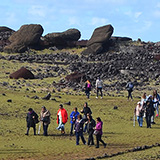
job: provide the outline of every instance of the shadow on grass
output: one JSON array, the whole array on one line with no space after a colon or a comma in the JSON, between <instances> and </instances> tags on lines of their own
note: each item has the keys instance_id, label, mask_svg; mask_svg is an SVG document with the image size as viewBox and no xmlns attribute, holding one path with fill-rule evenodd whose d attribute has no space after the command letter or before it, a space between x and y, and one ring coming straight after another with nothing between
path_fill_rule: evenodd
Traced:
<instances>
[{"instance_id":1,"label":"shadow on grass","mask_svg":"<svg viewBox=\"0 0 160 160\"><path fill-rule=\"evenodd\" d=\"M38 152L34 150L22 149L0 149L0 154L11 154L15 153L13 154L27 153L38 153Z\"/></svg>"}]
</instances>

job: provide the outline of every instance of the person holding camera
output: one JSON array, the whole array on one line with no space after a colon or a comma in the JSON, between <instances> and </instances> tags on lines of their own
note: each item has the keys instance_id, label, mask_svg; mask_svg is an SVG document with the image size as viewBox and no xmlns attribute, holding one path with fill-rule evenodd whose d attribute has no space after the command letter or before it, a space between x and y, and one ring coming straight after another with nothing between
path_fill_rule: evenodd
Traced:
<instances>
[{"instance_id":1,"label":"person holding camera","mask_svg":"<svg viewBox=\"0 0 160 160\"><path fill-rule=\"evenodd\" d=\"M40 121L42 122L39 122L43 124L43 129L44 133L43 134L44 136L48 136L48 127L50 123L50 115L51 115L49 111L47 110L45 106L42 106L40 116Z\"/></svg>"},{"instance_id":2,"label":"person holding camera","mask_svg":"<svg viewBox=\"0 0 160 160\"><path fill-rule=\"evenodd\" d=\"M70 136L74 135L73 134L73 130L75 123L77 119L77 117L79 114L78 109L77 111L77 107L75 107L73 111L72 111L70 115L71 121L70 120L71 126Z\"/></svg>"}]
</instances>

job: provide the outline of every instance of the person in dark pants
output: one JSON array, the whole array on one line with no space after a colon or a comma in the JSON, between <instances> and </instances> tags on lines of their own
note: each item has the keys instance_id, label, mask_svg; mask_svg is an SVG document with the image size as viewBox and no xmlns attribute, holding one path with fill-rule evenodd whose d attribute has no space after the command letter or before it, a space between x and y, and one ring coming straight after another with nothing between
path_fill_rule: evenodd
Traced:
<instances>
[{"instance_id":1,"label":"person in dark pants","mask_svg":"<svg viewBox=\"0 0 160 160\"><path fill-rule=\"evenodd\" d=\"M101 100L103 97L102 89L103 87L103 82L100 78L99 76L97 80L96 79L96 83L97 97L96 97L98 100L99 92L101 93Z\"/></svg>"},{"instance_id":2,"label":"person in dark pants","mask_svg":"<svg viewBox=\"0 0 160 160\"><path fill-rule=\"evenodd\" d=\"M85 86L85 92L88 99L90 98L91 85L90 81L88 80L87 79Z\"/></svg>"},{"instance_id":3,"label":"person in dark pants","mask_svg":"<svg viewBox=\"0 0 160 160\"><path fill-rule=\"evenodd\" d=\"M34 112L32 108L30 108L28 109L29 113L28 111L26 119L27 125L27 131L25 135L29 135L29 133L30 127L32 127L34 131L34 135L36 135L36 124L38 121L38 115Z\"/></svg>"},{"instance_id":4,"label":"person in dark pants","mask_svg":"<svg viewBox=\"0 0 160 160\"><path fill-rule=\"evenodd\" d=\"M48 136L48 127L50 123L50 112L45 108L47 107L43 106L42 107L40 115L40 119L43 125L43 129L44 133L43 134L44 136Z\"/></svg>"},{"instance_id":5,"label":"person in dark pants","mask_svg":"<svg viewBox=\"0 0 160 160\"><path fill-rule=\"evenodd\" d=\"M154 106L153 105L159 102L153 102L152 97L153 96L149 95L147 100L145 104L144 103L144 107L146 111L146 118L147 128L151 128L151 118L154 114Z\"/></svg>"},{"instance_id":6,"label":"person in dark pants","mask_svg":"<svg viewBox=\"0 0 160 160\"><path fill-rule=\"evenodd\" d=\"M88 137L88 144L89 146L91 142L91 145L94 145L93 132L94 134L94 127L96 126L96 122L95 121L90 114L89 116L88 114L87 119L88 117L87 126L87 132L89 136Z\"/></svg>"},{"instance_id":7,"label":"person in dark pants","mask_svg":"<svg viewBox=\"0 0 160 160\"><path fill-rule=\"evenodd\" d=\"M100 142L104 145L104 149L105 148L107 144L102 140L102 133L103 135L102 130L103 123L100 118L99 116L97 119L96 117L97 122L95 130L99 133L96 134L96 142L97 140L96 148L99 148L99 142Z\"/></svg>"},{"instance_id":8,"label":"person in dark pants","mask_svg":"<svg viewBox=\"0 0 160 160\"><path fill-rule=\"evenodd\" d=\"M130 79L126 86L128 93L128 101L129 99L130 97L132 101L133 99L132 94L134 86L132 82L131 83Z\"/></svg>"},{"instance_id":9,"label":"person in dark pants","mask_svg":"<svg viewBox=\"0 0 160 160\"><path fill-rule=\"evenodd\" d=\"M81 110L81 113L85 114L83 115L83 119L86 123L88 119L87 118L87 114L90 115L92 114L92 112L90 108L89 109L88 104L89 103L85 102L83 110ZM87 129L87 124L85 124L84 131L85 133Z\"/></svg>"},{"instance_id":10,"label":"person in dark pants","mask_svg":"<svg viewBox=\"0 0 160 160\"><path fill-rule=\"evenodd\" d=\"M73 134L73 131L75 123L77 119L77 117L79 114L78 110L77 112L77 107L75 107L73 111L72 111L70 115L71 121L70 120L71 126L70 136L74 135Z\"/></svg>"},{"instance_id":11,"label":"person in dark pants","mask_svg":"<svg viewBox=\"0 0 160 160\"><path fill-rule=\"evenodd\" d=\"M76 145L79 145L79 139L81 136L81 139L84 145L86 144L86 142L83 135L83 128L84 120L83 120L81 115L78 115L78 119L76 120L75 125L76 139Z\"/></svg>"}]
</instances>

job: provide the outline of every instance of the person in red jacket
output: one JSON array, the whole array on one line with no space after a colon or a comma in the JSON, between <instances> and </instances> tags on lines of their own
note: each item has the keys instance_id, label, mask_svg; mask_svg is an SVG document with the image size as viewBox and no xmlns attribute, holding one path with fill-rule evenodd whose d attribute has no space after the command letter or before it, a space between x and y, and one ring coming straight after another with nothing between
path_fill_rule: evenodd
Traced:
<instances>
[{"instance_id":1,"label":"person in red jacket","mask_svg":"<svg viewBox=\"0 0 160 160\"><path fill-rule=\"evenodd\" d=\"M61 130L61 133L64 134L65 134L65 130L64 126L68 119L68 115L66 110L64 109L62 104L60 104L59 107L60 108L57 113L57 124L58 124L60 125L56 128L59 130Z\"/></svg>"}]
</instances>

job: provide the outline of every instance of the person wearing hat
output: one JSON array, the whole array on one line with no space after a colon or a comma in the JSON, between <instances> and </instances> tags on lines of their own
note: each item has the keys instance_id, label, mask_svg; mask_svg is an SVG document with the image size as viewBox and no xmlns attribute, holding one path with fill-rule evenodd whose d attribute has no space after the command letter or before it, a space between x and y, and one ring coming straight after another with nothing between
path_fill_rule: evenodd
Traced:
<instances>
[{"instance_id":1,"label":"person wearing hat","mask_svg":"<svg viewBox=\"0 0 160 160\"><path fill-rule=\"evenodd\" d=\"M47 110L45 106L42 106L40 114L40 120L43 125L43 132L44 130L43 134L44 136L48 136L48 127L50 123L50 115L51 115L49 111Z\"/></svg>"},{"instance_id":2,"label":"person wearing hat","mask_svg":"<svg viewBox=\"0 0 160 160\"><path fill-rule=\"evenodd\" d=\"M61 133L64 134L65 134L65 130L64 126L65 124L68 120L68 115L66 110L64 109L62 104L60 104L59 107L59 109L57 113L57 124L60 125L56 128L59 130L61 130Z\"/></svg>"},{"instance_id":3,"label":"person wearing hat","mask_svg":"<svg viewBox=\"0 0 160 160\"><path fill-rule=\"evenodd\" d=\"M36 124L38 121L38 116L35 111L31 108L28 109L29 113L28 111L26 119L27 125L27 131L25 135L29 135L30 126L31 127L32 127L34 131L34 135L36 135Z\"/></svg>"},{"instance_id":4,"label":"person wearing hat","mask_svg":"<svg viewBox=\"0 0 160 160\"><path fill-rule=\"evenodd\" d=\"M135 110L135 115L137 116L137 120L140 127L144 126L143 125L143 120L144 110L141 104L141 102L138 102L136 107Z\"/></svg>"}]
</instances>

